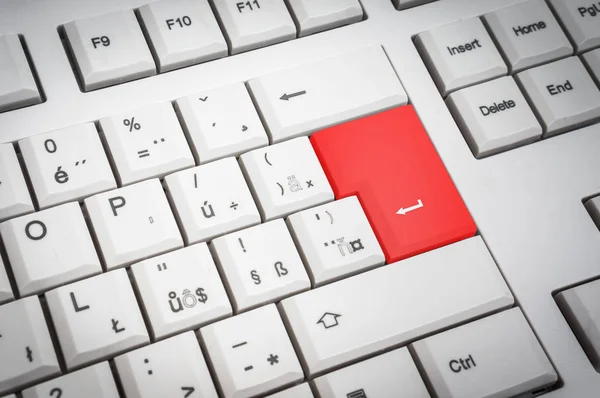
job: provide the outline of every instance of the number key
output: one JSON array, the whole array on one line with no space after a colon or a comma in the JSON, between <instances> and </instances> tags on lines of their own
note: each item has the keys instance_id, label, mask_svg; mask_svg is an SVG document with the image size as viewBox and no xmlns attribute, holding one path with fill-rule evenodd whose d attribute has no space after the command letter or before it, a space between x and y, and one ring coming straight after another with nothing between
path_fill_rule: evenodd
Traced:
<instances>
[{"instance_id":1,"label":"number key","mask_svg":"<svg viewBox=\"0 0 600 398\"><path fill-rule=\"evenodd\" d=\"M42 209L70 201L82 199L93 194L116 188L116 183L96 129L92 122L38 135L21 140L19 144L36 196L39 205Z\"/></svg>"},{"instance_id":2,"label":"number key","mask_svg":"<svg viewBox=\"0 0 600 398\"><path fill-rule=\"evenodd\" d=\"M23 398L68 398L75 397L98 398L118 398L119 396L108 362L103 362L93 366L74 372L27 389L22 392Z\"/></svg>"}]
</instances>

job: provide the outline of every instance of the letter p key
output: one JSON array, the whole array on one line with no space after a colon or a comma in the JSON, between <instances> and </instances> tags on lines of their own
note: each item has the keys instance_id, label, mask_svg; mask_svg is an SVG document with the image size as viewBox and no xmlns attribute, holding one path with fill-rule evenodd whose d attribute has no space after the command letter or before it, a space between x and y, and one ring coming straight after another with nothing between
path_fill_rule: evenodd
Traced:
<instances>
[{"instance_id":1,"label":"letter p key","mask_svg":"<svg viewBox=\"0 0 600 398\"><path fill-rule=\"evenodd\" d=\"M126 202L125 198L121 196L116 196L118 197L113 197L108 199L109 202L114 216L118 216L117 209L125 206Z\"/></svg>"}]
</instances>

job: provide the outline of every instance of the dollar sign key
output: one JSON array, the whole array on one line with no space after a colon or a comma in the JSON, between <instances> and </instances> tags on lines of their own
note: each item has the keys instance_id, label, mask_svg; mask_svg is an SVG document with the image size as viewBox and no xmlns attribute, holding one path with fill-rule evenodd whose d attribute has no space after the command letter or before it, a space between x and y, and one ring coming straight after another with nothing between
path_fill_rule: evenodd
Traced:
<instances>
[{"instance_id":1,"label":"dollar sign key","mask_svg":"<svg viewBox=\"0 0 600 398\"><path fill-rule=\"evenodd\" d=\"M206 303L206 302L208 299L208 298L207 294L204 293L204 289L202 288L197 288L196 292L195 292L199 302Z\"/></svg>"}]
</instances>

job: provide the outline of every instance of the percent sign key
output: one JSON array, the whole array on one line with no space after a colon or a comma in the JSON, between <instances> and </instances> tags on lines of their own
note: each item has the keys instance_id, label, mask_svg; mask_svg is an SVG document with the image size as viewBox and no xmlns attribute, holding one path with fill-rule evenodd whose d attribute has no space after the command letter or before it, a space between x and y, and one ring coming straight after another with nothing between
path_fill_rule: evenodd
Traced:
<instances>
[{"instance_id":1,"label":"percent sign key","mask_svg":"<svg viewBox=\"0 0 600 398\"><path fill-rule=\"evenodd\" d=\"M131 117L131 119L127 119L127 118L123 120L123 124L127 127L128 127L130 132L132 132L135 128L135 130L139 130L141 129L141 125L135 121L135 117Z\"/></svg>"}]
</instances>

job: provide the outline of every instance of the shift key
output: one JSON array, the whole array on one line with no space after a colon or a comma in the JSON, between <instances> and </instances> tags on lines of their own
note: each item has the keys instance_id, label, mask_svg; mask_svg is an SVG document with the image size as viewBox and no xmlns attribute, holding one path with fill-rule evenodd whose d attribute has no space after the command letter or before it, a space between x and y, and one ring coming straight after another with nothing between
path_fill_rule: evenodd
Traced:
<instances>
[{"instance_id":1,"label":"shift key","mask_svg":"<svg viewBox=\"0 0 600 398\"><path fill-rule=\"evenodd\" d=\"M513 297L481 237L474 237L451 245L300 294L282 301L279 305L308 375L312 377L337 367L363 358L378 352L405 344L423 336L510 306L514 303Z\"/></svg>"}]
</instances>

